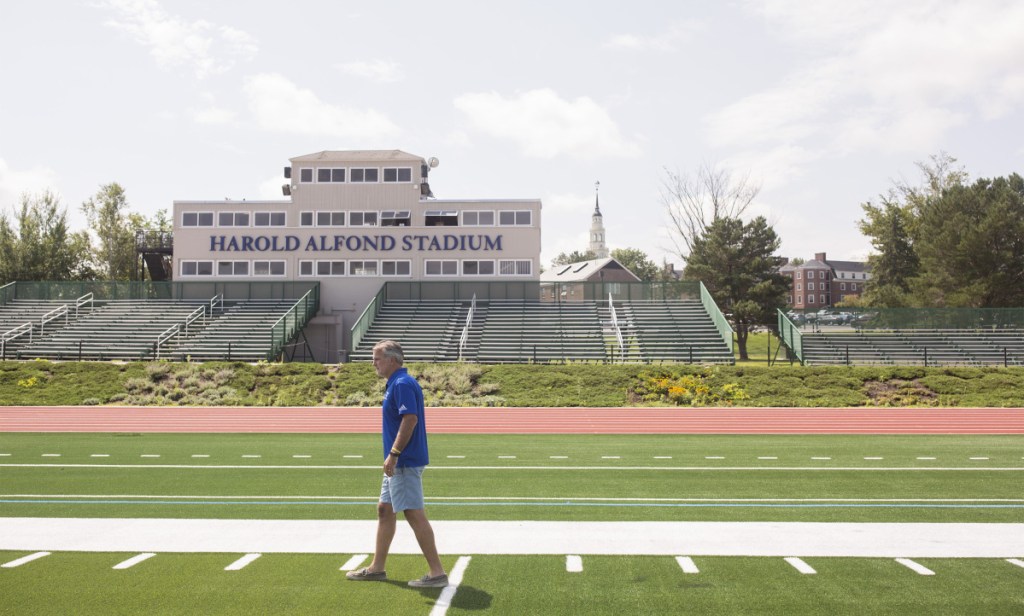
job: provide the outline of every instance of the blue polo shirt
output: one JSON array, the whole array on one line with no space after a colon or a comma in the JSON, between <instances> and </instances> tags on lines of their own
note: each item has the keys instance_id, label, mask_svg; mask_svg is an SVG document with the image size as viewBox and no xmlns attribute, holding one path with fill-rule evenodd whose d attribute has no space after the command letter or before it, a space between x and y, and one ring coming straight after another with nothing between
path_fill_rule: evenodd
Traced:
<instances>
[{"instance_id":1,"label":"blue polo shirt","mask_svg":"<svg viewBox=\"0 0 1024 616\"><path fill-rule=\"evenodd\" d=\"M396 370L388 379L382 407L382 428L384 457L387 457L398 433L402 415L415 414L418 420L412 435L398 459L397 467L419 467L429 465L423 395L422 390L416 379L409 375L405 367Z\"/></svg>"}]
</instances>

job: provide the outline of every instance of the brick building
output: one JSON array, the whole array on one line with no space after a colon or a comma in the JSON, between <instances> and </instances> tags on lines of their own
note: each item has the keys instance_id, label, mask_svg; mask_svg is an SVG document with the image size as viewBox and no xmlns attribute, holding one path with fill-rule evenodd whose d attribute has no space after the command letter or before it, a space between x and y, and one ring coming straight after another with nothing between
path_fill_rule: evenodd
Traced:
<instances>
[{"instance_id":1,"label":"brick building","mask_svg":"<svg viewBox=\"0 0 1024 616\"><path fill-rule=\"evenodd\" d=\"M812 310L832 307L836 304L852 297L860 296L871 275L865 262L828 260L826 253L816 253L814 258L799 265L785 264L780 269L780 273L789 277L792 281L788 304L790 308L800 310Z\"/></svg>"}]
</instances>

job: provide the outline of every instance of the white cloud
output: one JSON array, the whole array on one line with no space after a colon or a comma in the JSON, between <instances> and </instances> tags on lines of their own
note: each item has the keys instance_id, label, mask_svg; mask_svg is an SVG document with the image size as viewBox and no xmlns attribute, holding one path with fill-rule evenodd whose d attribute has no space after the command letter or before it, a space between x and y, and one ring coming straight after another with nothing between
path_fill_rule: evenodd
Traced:
<instances>
[{"instance_id":1,"label":"white cloud","mask_svg":"<svg viewBox=\"0 0 1024 616\"><path fill-rule=\"evenodd\" d=\"M201 108L191 108L190 113L192 118L196 123L208 125L228 125L234 123L238 114L234 111L217 106L215 98L211 93L206 93L201 96L205 102L205 106Z\"/></svg>"},{"instance_id":2,"label":"white cloud","mask_svg":"<svg viewBox=\"0 0 1024 616\"><path fill-rule=\"evenodd\" d=\"M312 90L300 88L281 74L271 73L255 75L246 79L243 90L248 99L249 107L258 125L264 129L278 132L370 141L392 137L400 132L398 127L383 113L371 109L361 110L333 105L321 100Z\"/></svg>"},{"instance_id":3,"label":"white cloud","mask_svg":"<svg viewBox=\"0 0 1024 616\"><path fill-rule=\"evenodd\" d=\"M454 106L467 115L473 127L488 135L517 143L525 155L545 159L566 155L582 159L593 159L607 157L632 157L640 155L640 148L625 138L606 110L588 97L580 97L572 101L562 99L552 89L538 89L520 93L516 97L507 99L495 92L465 94L454 99Z\"/></svg>"},{"instance_id":4,"label":"white cloud","mask_svg":"<svg viewBox=\"0 0 1024 616\"><path fill-rule=\"evenodd\" d=\"M972 116L999 118L1024 102L1024 36L1024 4L999 0L910 0L896 4L879 0L854 0L840 4L799 2L795 0L765 0L747 3L766 18L782 39L814 52L775 87L756 92L706 117L709 142L718 147L760 148L765 157L779 159L778 152L813 152L813 157L801 156L796 163L857 150L920 153L939 147L951 129L966 124Z\"/></svg>"},{"instance_id":5,"label":"white cloud","mask_svg":"<svg viewBox=\"0 0 1024 616\"><path fill-rule=\"evenodd\" d=\"M392 83L400 81L404 79L404 74L400 65L392 61L379 60L375 60L370 62L362 61L357 61L340 64L338 67L342 72L358 77L381 83Z\"/></svg>"},{"instance_id":6,"label":"white cloud","mask_svg":"<svg viewBox=\"0 0 1024 616\"><path fill-rule=\"evenodd\" d=\"M641 35L628 33L613 35L603 44L605 48L616 50L643 51L654 51L669 52L677 50L677 44L684 41L692 36L694 32L705 28L705 24L699 21L691 20L671 26L667 31L649 35Z\"/></svg>"},{"instance_id":7,"label":"white cloud","mask_svg":"<svg viewBox=\"0 0 1024 616\"><path fill-rule=\"evenodd\" d=\"M138 43L147 47L159 66L168 69L184 66L192 69L198 79L228 71L239 61L251 60L258 52L257 40L247 33L229 26L218 26L203 20L191 21L166 13L156 0L106 0L95 5L113 12L115 16L107 21L106 25L127 34Z\"/></svg>"},{"instance_id":8,"label":"white cloud","mask_svg":"<svg viewBox=\"0 0 1024 616\"><path fill-rule=\"evenodd\" d=\"M266 200L280 200L288 198L283 195L282 187L288 183L288 180L284 178L279 174L266 180L259 185L258 192L259 199Z\"/></svg>"},{"instance_id":9,"label":"white cloud","mask_svg":"<svg viewBox=\"0 0 1024 616\"><path fill-rule=\"evenodd\" d=\"M26 193L33 194L40 193L46 190L56 192L57 175L54 170L44 167L36 167L26 170L12 170L4 159L0 159L0 210L6 210L17 205L22 195Z\"/></svg>"}]
</instances>

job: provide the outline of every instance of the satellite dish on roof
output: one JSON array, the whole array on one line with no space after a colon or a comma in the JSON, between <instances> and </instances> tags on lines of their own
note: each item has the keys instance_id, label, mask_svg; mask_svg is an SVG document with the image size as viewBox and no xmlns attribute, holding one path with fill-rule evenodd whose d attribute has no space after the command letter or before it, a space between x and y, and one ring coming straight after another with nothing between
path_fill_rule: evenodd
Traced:
<instances>
[{"instance_id":1,"label":"satellite dish on roof","mask_svg":"<svg viewBox=\"0 0 1024 616\"><path fill-rule=\"evenodd\" d=\"M428 164L430 168L435 168L439 165L439 161L436 157L432 157L428 159Z\"/></svg>"}]
</instances>

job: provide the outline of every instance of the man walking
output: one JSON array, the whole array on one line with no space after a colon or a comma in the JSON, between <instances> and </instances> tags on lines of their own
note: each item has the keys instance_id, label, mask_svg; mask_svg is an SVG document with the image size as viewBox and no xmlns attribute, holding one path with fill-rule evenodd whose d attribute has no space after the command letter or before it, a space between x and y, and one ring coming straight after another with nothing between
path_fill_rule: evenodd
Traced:
<instances>
[{"instance_id":1,"label":"man walking","mask_svg":"<svg viewBox=\"0 0 1024 616\"><path fill-rule=\"evenodd\" d=\"M403 512L415 536L429 567L429 572L421 578L407 583L413 587L443 587L448 585L448 579L438 555L432 528L425 514L421 473L429 462L422 389L416 380L403 368L404 354L399 342L384 339L373 347L373 364L378 376L387 379L382 411L383 419L384 475L378 507L378 523L374 556L369 566L346 574L348 579L359 581L382 581L387 579L385 565L396 530L397 512Z\"/></svg>"}]
</instances>

